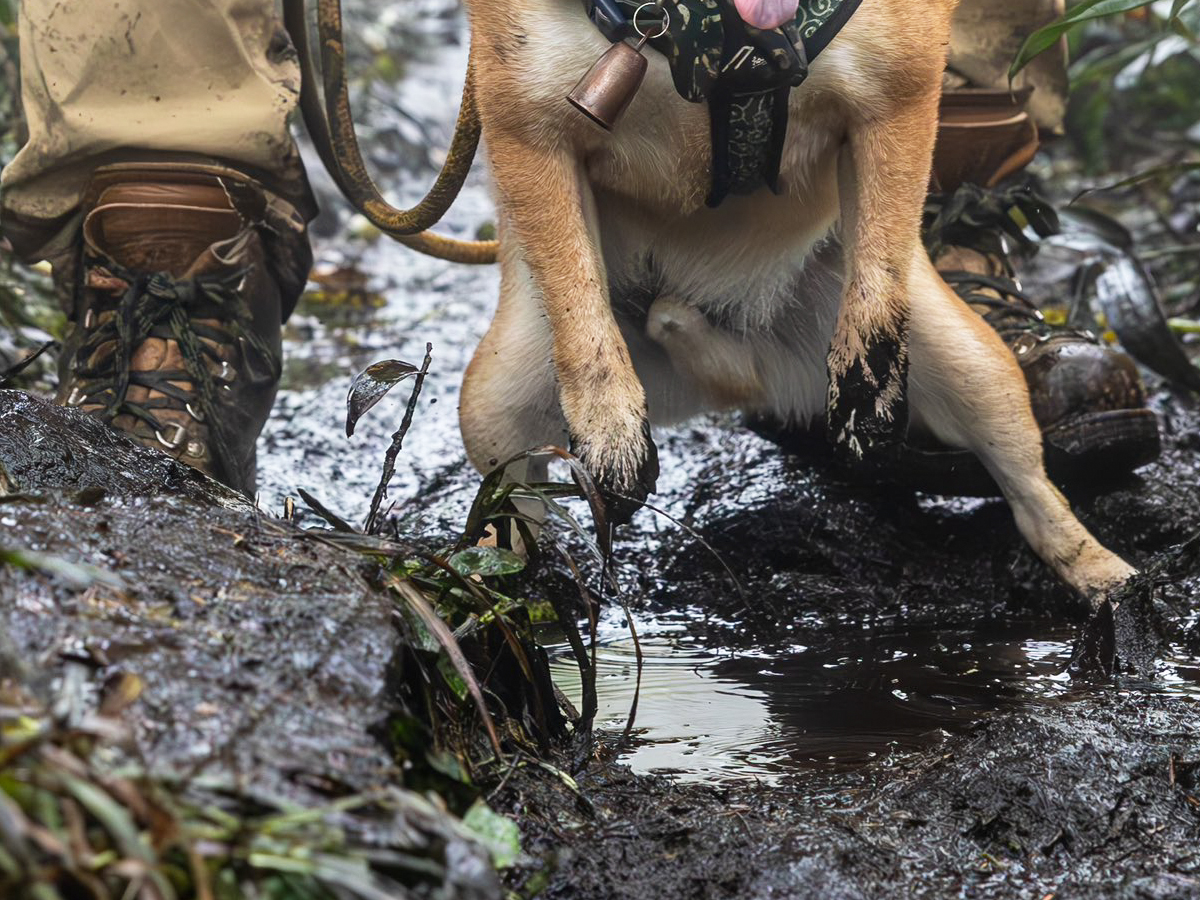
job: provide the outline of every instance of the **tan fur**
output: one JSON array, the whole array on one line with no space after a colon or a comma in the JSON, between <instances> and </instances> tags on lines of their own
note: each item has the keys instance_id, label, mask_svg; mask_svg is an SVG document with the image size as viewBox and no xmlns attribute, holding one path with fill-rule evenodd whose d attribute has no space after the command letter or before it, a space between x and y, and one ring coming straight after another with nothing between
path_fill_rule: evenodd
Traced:
<instances>
[{"instance_id":1,"label":"tan fur","mask_svg":"<svg viewBox=\"0 0 1200 900\"><path fill-rule=\"evenodd\" d=\"M502 287L499 309L466 374L460 419L468 455L483 472L531 445L569 443L611 492L643 500L655 467L646 423L674 421L713 408L740 408L798 422L829 410L837 441L860 455L903 436L910 403L913 422L949 444L974 450L998 480L1030 545L1072 585L1094 598L1128 576L1131 568L1094 542L1044 475L1038 431L1020 370L1000 339L943 284L921 247L919 227L931 162L942 72L955 0L867 0L812 68L809 80L792 94L779 197L765 190L706 209L710 155L708 111L676 96L664 58L650 51L646 83L613 134L606 134L571 108L563 98L608 46L574 0L470 1L479 107L500 205ZM843 397L842 378L856 364L863 368L866 396ZM893 348L892 363L873 372L864 356L871 344ZM657 291L639 308L636 297Z\"/></svg>"}]
</instances>

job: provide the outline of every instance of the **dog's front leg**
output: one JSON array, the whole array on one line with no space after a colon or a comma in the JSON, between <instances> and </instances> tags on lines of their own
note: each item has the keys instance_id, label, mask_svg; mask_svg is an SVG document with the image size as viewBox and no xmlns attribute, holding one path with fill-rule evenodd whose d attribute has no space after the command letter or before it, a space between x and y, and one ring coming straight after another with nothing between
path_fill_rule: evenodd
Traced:
<instances>
[{"instance_id":1,"label":"dog's front leg","mask_svg":"<svg viewBox=\"0 0 1200 900\"><path fill-rule=\"evenodd\" d=\"M851 124L839 162L839 188L841 200L841 234L846 250L846 286L828 361L829 389L827 407L828 434L836 447L857 459L903 441L908 423L907 385L909 300L906 294L914 248L920 245L920 222L930 172L937 117L937 92L899 102L891 112L877 112Z\"/></svg>"},{"instance_id":2,"label":"dog's front leg","mask_svg":"<svg viewBox=\"0 0 1200 900\"><path fill-rule=\"evenodd\" d=\"M499 131L489 133L493 172L509 224L538 290L551 331L553 359L562 410L569 429L572 447L604 493L611 521L625 522L654 489L658 472L657 453L650 437L645 394L611 309L595 218L594 201L581 164L569 147L539 145L526 136Z\"/></svg>"}]
</instances>

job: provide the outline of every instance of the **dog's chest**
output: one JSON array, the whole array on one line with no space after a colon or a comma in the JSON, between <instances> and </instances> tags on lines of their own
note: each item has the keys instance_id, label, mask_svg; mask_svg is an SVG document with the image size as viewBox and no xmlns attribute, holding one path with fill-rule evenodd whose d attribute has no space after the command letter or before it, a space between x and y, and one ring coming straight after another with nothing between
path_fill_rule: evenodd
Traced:
<instances>
[{"instance_id":1,"label":"dog's chest","mask_svg":"<svg viewBox=\"0 0 1200 900\"><path fill-rule=\"evenodd\" d=\"M645 54L649 63L645 80L621 122L608 134L568 105L564 97L610 46L586 17L578 0L526 0L528 11L520 64L528 97L535 102L545 127L568 132L581 152L591 184L600 191L623 198L656 216L687 215L704 208L711 184L712 141L708 107L703 103L688 103L677 94L666 58L647 47ZM833 163L844 131L843 87L855 80L851 56L835 44L814 66L809 82L793 93L780 179L783 192L802 209L828 197L819 182L834 175Z\"/></svg>"}]
</instances>

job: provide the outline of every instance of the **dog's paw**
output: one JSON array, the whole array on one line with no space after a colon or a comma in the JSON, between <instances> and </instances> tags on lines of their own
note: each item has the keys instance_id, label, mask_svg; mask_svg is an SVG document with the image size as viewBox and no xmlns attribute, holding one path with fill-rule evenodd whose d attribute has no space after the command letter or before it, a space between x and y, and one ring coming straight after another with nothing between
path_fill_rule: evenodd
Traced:
<instances>
[{"instance_id":1,"label":"dog's paw","mask_svg":"<svg viewBox=\"0 0 1200 900\"><path fill-rule=\"evenodd\" d=\"M1163 625L1160 611L1154 600L1155 580L1124 566L1130 574L1124 581L1115 582L1103 594L1091 598L1093 613L1076 640L1068 670L1073 678L1096 681L1107 680L1116 674L1131 674L1146 678L1152 677L1163 646Z\"/></svg>"},{"instance_id":2,"label":"dog's paw","mask_svg":"<svg viewBox=\"0 0 1200 900\"><path fill-rule=\"evenodd\" d=\"M838 452L854 462L895 448L904 441L908 424L907 378L908 370L907 342L904 334L877 333L855 343L858 352L831 352L828 363L829 387L827 402L827 426L829 438ZM849 342L841 341L840 346L848 346Z\"/></svg>"},{"instance_id":3,"label":"dog's paw","mask_svg":"<svg viewBox=\"0 0 1200 900\"><path fill-rule=\"evenodd\" d=\"M636 433L625 435L610 433L587 438L573 434L571 448L592 477L603 499L608 522L617 525L628 523L650 494L654 493L659 472L657 451L650 434L648 421L643 417Z\"/></svg>"}]
</instances>

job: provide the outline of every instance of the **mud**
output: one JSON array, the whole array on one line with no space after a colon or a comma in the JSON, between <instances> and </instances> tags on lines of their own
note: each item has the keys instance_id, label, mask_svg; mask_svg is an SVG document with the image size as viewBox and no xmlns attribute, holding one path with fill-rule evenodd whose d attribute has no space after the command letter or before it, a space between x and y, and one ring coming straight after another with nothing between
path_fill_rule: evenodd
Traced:
<instances>
[{"instance_id":1,"label":"mud","mask_svg":"<svg viewBox=\"0 0 1200 900\"><path fill-rule=\"evenodd\" d=\"M338 549L262 512L245 499L84 415L14 391L0 391L0 551L18 554L24 565L0 565L0 677L16 677L43 702L60 704L65 685L79 684L78 709L93 709L122 677L135 677L144 688L133 715L138 762L167 784L183 783L196 802L227 807L243 815L305 808L330 828L343 828L349 847L410 854L428 867L413 890L463 898L495 897L499 887L487 853L446 810L400 788L405 782L400 760L385 737L387 724L401 713L393 672L408 642L398 630L394 602L364 577L364 557ZM359 813L334 813L330 804L338 797L398 791Z\"/></svg>"},{"instance_id":2,"label":"mud","mask_svg":"<svg viewBox=\"0 0 1200 900\"><path fill-rule=\"evenodd\" d=\"M1200 756L1199 559L1173 547L1200 532L1194 497L1200 496L1194 436L1200 421L1194 401L1160 389L1154 401L1164 418L1165 457L1103 495L1072 497L1086 522L1113 547L1141 565L1170 562L1151 602L1166 642L1153 679L1100 686L1073 683L1062 673L1085 612L1025 549L1003 504L871 492L782 456L753 433L695 428L666 442L675 463L690 459L692 480L666 499L695 534L639 516L642 531L619 547L625 584L642 596L636 616L651 634L640 715L643 742L619 751L638 771L669 771L672 779L638 776L609 763L580 778L591 816L570 793L524 783L510 789L509 800L551 868L547 897L657 897L1194 897L1200 890L1200 806L1193 762ZM632 655L614 623L599 660L618 655L620 689L610 691L611 727L623 723L634 681ZM691 676L681 678L655 662L663 651Z\"/></svg>"},{"instance_id":3,"label":"mud","mask_svg":"<svg viewBox=\"0 0 1200 900\"><path fill-rule=\"evenodd\" d=\"M1173 574L1148 594L1165 641L1153 680L1102 687L1075 686L1062 672L1087 610L1029 553L1001 502L941 498L858 484L809 460L787 455L731 418L715 417L657 435L662 467L655 512L643 510L619 537L613 568L644 643L647 661L633 742L617 746L634 692L636 666L624 614L609 595L599 634L600 750L578 777L582 796L536 768L519 768L496 798L523 827L526 858L508 881L523 893L567 898L718 897L1190 897L1200 894L1200 811L1191 760L1199 759L1200 572L1170 549L1200 532L1200 416L1195 399L1158 385L1152 403L1161 416L1166 451L1159 462L1116 484L1070 493L1074 507L1103 541L1139 565L1174 558ZM359 366L390 356L416 361L425 339L436 345L432 393L406 443L409 468L397 477L395 519L401 528L447 530L460 523L476 484L457 441L454 414L460 375L490 314L498 286L493 272L441 266L379 244L348 258L345 242L329 242L318 254L331 266L353 262L388 301L368 322L338 325L330 315L305 319L291 355ZM351 454L338 434L345 381L289 385L266 437L264 499L273 509L297 483L317 491L344 513L362 516L376 464L400 411L368 418ZM435 143L450 120L462 46L416 41L419 52L395 95ZM484 181L470 182L446 229L467 236L492 215ZM418 160L384 176L400 198L416 197L429 172ZM574 590L565 574L547 564L529 591ZM562 657L555 673L570 694L574 667ZM1065 276L1037 286L1039 297L1066 290Z\"/></svg>"},{"instance_id":4,"label":"mud","mask_svg":"<svg viewBox=\"0 0 1200 900\"><path fill-rule=\"evenodd\" d=\"M1179 754L1198 750L1193 718L1169 701L1113 691L1079 704L994 718L967 736L929 754L835 778L814 776L791 787L683 786L603 764L579 782L588 807L570 793L541 780L509 786L508 799L525 821L526 837L552 868L543 897L829 898L956 897L1194 897L1200 888L1196 768L1181 765Z\"/></svg>"},{"instance_id":5,"label":"mud","mask_svg":"<svg viewBox=\"0 0 1200 900\"><path fill-rule=\"evenodd\" d=\"M1152 404L1162 417L1163 459L1116 484L1070 494L1074 508L1101 540L1140 566L1163 565L1161 583L1145 584L1144 597L1164 641L1152 677L1091 686L1071 683L1061 672L1088 611L1027 550L1003 503L935 497L856 483L833 470L786 453L731 418L715 417L660 434L660 492L620 535L612 568L649 656L633 741L619 742L637 673L624 614L591 568L588 579L607 601L600 633L603 706L597 750L582 771L565 751L555 764L577 776L578 790L538 766L521 765L500 781L491 800L523 827L523 855L507 882L519 895L570 898L1200 897L1200 565L1177 547L1200 533L1200 409L1195 398L1155 383ZM243 765L281 747L351 782L380 776L387 765L366 729L379 716L393 632L377 600L324 544L281 558L274 516L301 486L348 519L361 521L403 401L380 403L348 443L341 428L350 376L380 358L419 360L426 340L434 343L434 365L391 492L398 532L444 538L461 524L478 482L463 457L455 420L459 378L488 320L498 287L495 271L446 266L381 243L346 238L358 224L326 193L317 255L321 271L354 270L385 304L364 303L352 318L316 303L303 307L286 328L287 376L259 449L261 512L199 491L178 469L118 476L104 496L78 495L70 467L54 452L13 474L19 486L45 468L70 487L40 502L0 505L29 548L75 548L76 559L109 559L166 532L193 540L172 563L130 561L129 581L146 584L143 628L151 666L169 666L203 616L186 586L214 558L220 580L282 589L290 604L263 634L228 601L216 606L218 629L203 632L196 689L181 706L239 702L239 671L259 685L288 672ZM415 198L431 177L424 145L445 146L464 63L461 19L437 1L413 21L437 26L424 36L393 16L360 31L376 50L403 47L407 78L371 89L363 102L386 184L402 201ZM46 627L55 589L42 584L17 610L13 633L45 659L61 659L63 631ZM468 237L493 217L485 179L476 173L441 230ZM168 721L160 739L189 759L216 740L199 716ZM533 595L576 589L552 563L523 584ZM106 538L117 508L138 512L137 528ZM116 607L79 607L103 630ZM298 682L284 644L309 676ZM560 662L561 684L571 691L569 665ZM165 609L170 629L152 618Z\"/></svg>"},{"instance_id":6,"label":"mud","mask_svg":"<svg viewBox=\"0 0 1200 900\"><path fill-rule=\"evenodd\" d=\"M1192 769L1178 762L1199 759L1200 573L1185 557L1150 599L1165 639L1153 680L1106 687L1074 686L1062 671L1087 611L1028 551L1001 502L941 498L861 485L800 457L789 456L733 420L717 417L658 435L663 473L654 503L673 518L643 510L619 538L613 567L645 645L647 662L633 743L617 747L637 677L625 616L610 597L600 631L601 748L591 767L578 774L582 796L534 769L520 769L496 797L523 826L527 860L508 880L513 887L554 897L732 897L1071 896L1188 897L1200 894L1200 811ZM458 378L492 308L497 287L493 273L445 269L377 245L356 260L389 302L359 329L312 323L330 343L416 360L422 340L435 343L437 405L418 418L396 517L405 527L449 528L462 514L475 485L453 431ZM1070 493L1074 507L1103 541L1142 566L1200 532L1200 413L1194 399L1159 385L1153 397L1166 440L1163 460L1114 485ZM345 383L290 389L269 437L339 461L340 507L359 512L370 485L367 462L340 449L336 423ZM484 184L471 183L449 229L463 235L489 215ZM425 93L454 97L455 84L416 61ZM382 452L391 422L384 413L360 444ZM401 197L416 194L420 165L392 179ZM566 590L565 572L541 572L541 590ZM288 483L268 460L267 489L281 497ZM570 694L573 666L564 657L555 671ZM435 138L446 114L421 119ZM1066 289L1047 281L1039 295Z\"/></svg>"}]
</instances>

